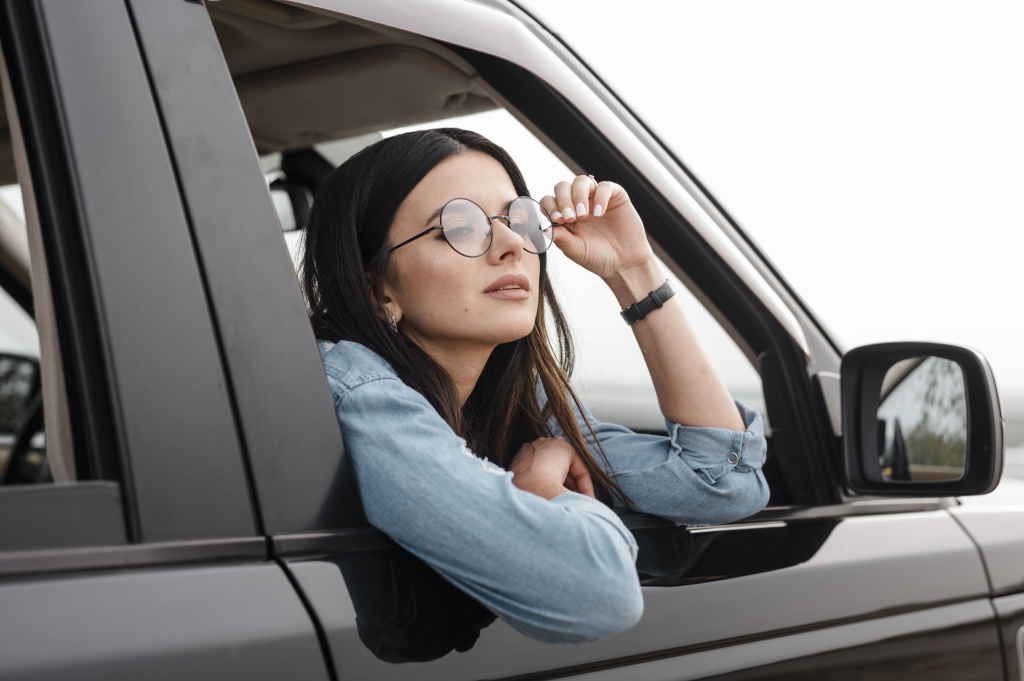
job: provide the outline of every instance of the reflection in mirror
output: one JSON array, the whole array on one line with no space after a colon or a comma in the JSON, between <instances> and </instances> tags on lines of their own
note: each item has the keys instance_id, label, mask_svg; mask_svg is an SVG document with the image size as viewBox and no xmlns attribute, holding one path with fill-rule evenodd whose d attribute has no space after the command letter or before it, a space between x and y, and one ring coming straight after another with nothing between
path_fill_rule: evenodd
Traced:
<instances>
[{"instance_id":1,"label":"reflection in mirror","mask_svg":"<svg viewBox=\"0 0 1024 681\"><path fill-rule=\"evenodd\" d=\"M965 385L962 370L956 362L936 357L915 357L898 362L889 368L883 381L877 415L880 458L879 463L883 479L893 481L928 482L961 479L965 470L967 435L967 414Z\"/></svg>"}]
</instances>

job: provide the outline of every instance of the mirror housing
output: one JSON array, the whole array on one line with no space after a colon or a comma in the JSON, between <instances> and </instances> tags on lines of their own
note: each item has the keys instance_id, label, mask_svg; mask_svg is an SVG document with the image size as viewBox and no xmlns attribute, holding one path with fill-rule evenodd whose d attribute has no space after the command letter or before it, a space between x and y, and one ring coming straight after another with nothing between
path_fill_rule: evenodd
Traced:
<instances>
[{"instance_id":1,"label":"mirror housing","mask_svg":"<svg viewBox=\"0 0 1024 681\"><path fill-rule=\"evenodd\" d=\"M986 494L995 488L1002 474L1004 451L1002 414L993 373L985 357L973 349L943 344L918 342L899 342L862 346L848 352L842 360L841 371L844 476L846 485L857 494L926 497L975 495ZM878 416L883 384L888 370L898 362L923 357L934 357L956 362L963 374L967 412L966 457L963 476L953 480L928 481L887 480L882 473Z\"/></svg>"}]
</instances>

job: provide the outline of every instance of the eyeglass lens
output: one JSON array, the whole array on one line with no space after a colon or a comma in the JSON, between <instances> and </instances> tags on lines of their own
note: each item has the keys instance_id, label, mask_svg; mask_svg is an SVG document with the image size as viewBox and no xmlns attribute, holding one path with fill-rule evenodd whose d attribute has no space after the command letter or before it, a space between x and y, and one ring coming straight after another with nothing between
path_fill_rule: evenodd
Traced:
<instances>
[{"instance_id":1,"label":"eyeglass lens","mask_svg":"<svg viewBox=\"0 0 1024 681\"><path fill-rule=\"evenodd\" d=\"M510 228L523 238L525 251L538 254L545 252L551 245L553 238L553 228L541 205L535 200L525 197L520 197L513 201L508 211Z\"/></svg>"},{"instance_id":2,"label":"eyeglass lens","mask_svg":"<svg viewBox=\"0 0 1024 681\"><path fill-rule=\"evenodd\" d=\"M470 257L477 257L485 253L490 246L493 234L488 216L478 205L467 199L454 199L444 206L441 215L441 225L444 236L453 249L463 255ZM553 229L541 205L529 197L520 197L513 201L508 210L509 227L523 239L525 250L532 253L544 253L553 241Z\"/></svg>"},{"instance_id":3,"label":"eyeglass lens","mask_svg":"<svg viewBox=\"0 0 1024 681\"><path fill-rule=\"evenodd\" d=\"M492 238L492 233L486 213L474 202L464 199L454 199L445 205L441 214L441 223L444 236L453 249L461 254L470 257L476 257L483 254L489 248Z\"/></svg>"}]
</instances>

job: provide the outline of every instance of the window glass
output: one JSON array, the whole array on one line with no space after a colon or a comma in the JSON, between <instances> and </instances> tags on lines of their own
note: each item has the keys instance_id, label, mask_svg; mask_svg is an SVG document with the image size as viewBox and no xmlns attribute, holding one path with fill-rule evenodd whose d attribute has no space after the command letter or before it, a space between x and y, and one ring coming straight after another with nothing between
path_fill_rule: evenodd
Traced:
<instances>
[{"instance_id":1,"label":"window glass","mask_svg":"<svg viewBox=\"0 0 1024 681\"><path fill-rule=\"evenodd\" d=\"M27 424L40 388L39 361L39 340L34 319L4 288L0 288L0 482L7 484L48 482L52 479L49 463L46 457L45 438L41 421L34 432L20 435L25 441L15 448L18 432ZM27 266L28 252L24 213L20 185L14 184L0 187L0 226L3 236L0 246L8 277L19 279L19 270Z\"/></svg>"},{"instance_id":2,"label":"window glass","mask_svg":"<svg viewBox=\"0 0 1024 681\"><path fill-rule=\"evenodd\" d=\"M128 542L119 483L109 480L86 480L87 475L76 476L63 372L60 366L54 307L49 297L52 286L38 272L48 272L41 248L41 233L29 234L25 201L14 159L15 141L9 123L13 108L5 96L0 98L0 569L2 573L3 552L121 544ZM56 273L50 268L47 279L52 280Z\"/></svg>"}]
</instances>

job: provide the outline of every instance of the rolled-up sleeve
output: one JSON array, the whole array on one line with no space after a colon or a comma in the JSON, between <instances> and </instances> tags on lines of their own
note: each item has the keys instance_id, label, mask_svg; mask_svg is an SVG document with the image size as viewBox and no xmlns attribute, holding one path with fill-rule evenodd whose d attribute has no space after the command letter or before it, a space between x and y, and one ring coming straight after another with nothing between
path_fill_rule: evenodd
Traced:
<instances>
[{"instance_id":1,"label":"rolled-up sleeve","mask_svg":"<svg viewBox=\"0 0 1024 681\"><path fill-rule=\"evenodd\" d=\"M769 489L761 469L767 450L761 414L739 402L735 402L745 426L744 432L720 428L686 426L666 420L667 436L639 434L619 425L596 421L585 408L576 411L578 423L594 454L602 463L632 502L632 509L689 525L719 524L734 521L756 513L768 503ZM556 435L562 432L553 425ZM600 445L600 449L594 446L595 439Z\"/></svg>"},{"instance_id":2,"label":"rolled-up sleeve","mask_svg":"<svg viewBox=\"0 0 1024 681\"><path fill-rule=\"evenodd\" d=\"M355 384L326 368L347 450L352 458L368 521L524 634L544 641L580 641L596 639L632 626L641 617L643 602L635 567L637 547L634 538L611 509L590 498L569 491L550 501L514 487L511 473L473 455L424 397L395 378L379 376Z\"/></svg>"}]
</instances>

